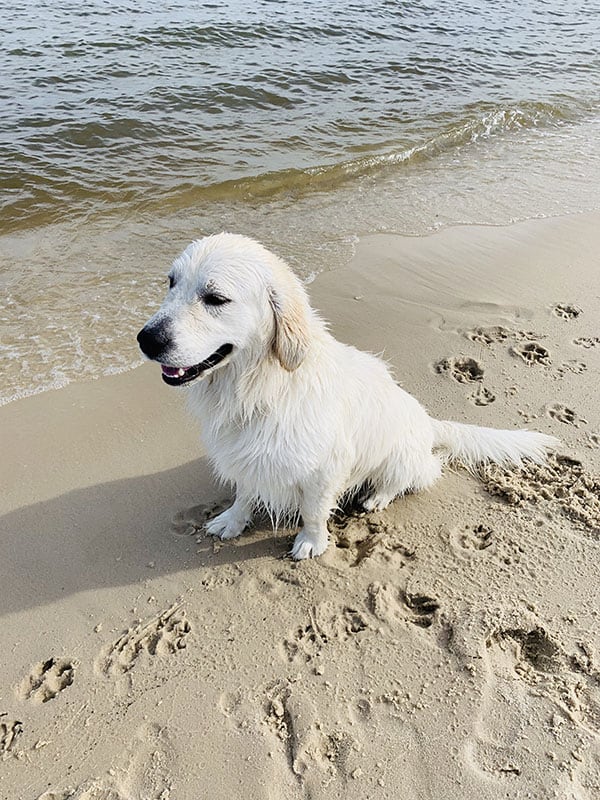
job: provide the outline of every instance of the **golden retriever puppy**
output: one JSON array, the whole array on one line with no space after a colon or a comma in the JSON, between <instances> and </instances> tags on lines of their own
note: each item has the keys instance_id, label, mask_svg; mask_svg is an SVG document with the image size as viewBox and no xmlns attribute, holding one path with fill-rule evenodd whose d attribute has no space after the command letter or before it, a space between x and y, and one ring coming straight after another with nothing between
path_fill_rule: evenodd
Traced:
<instances>
[{"instance_id":1,"label":"golden retriever puppy","mask_svg":"<svg viewBox=\"0 0 600 800\"><path fill-rule=\"evenodd\" d=\"M520 463L524 457L540 462L559 441L545 434L520 430L506 431L432 419L418 401L397 385L382 360L337 341L311 307L304 286L283 261L254 240L225 232L193 242L174 262L169 274L169 290L162 305L137 336L144 355L160 364L164 382L174 386L188 385L190 406L200 420L202 441L216 474L236 488L234 505L207 523L208 532L223 539L238 537L248 525L255 507L263 505L276 520L300 513L303 527L296 536L291 553L295 560L323 554L328 544L327 520L341 497L349 492L366 491L365 510L383 510L397 495L428 488L440 477L443 463L450 458L471 467L481 462Z\"/></svg>"}]
</instances>

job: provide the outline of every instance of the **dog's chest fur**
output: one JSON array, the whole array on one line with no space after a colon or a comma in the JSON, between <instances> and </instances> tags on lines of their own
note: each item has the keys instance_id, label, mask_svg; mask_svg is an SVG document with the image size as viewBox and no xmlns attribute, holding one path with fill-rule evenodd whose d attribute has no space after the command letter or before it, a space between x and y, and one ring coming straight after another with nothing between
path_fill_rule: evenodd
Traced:
<instances>
[{"instance_id":1,"label":"dog's chest fur","mask_svg":"<svg viewBox=\"0 0 600 800\"><path fill-rule=\"evenodd\" d=\"M267 368L254 380L246 375L240 378L224 370L222 375L215 375L212 381L197 383L190 394L190 405L201 422L201 438L212 465L221 480L234 484L278 513L299 506L299 486L327 460L327 453L334 450L333 431L318 412L319 403L314 387L311 393L298 374L291 376L277 368Z\"/></svg>"}]
</instances>

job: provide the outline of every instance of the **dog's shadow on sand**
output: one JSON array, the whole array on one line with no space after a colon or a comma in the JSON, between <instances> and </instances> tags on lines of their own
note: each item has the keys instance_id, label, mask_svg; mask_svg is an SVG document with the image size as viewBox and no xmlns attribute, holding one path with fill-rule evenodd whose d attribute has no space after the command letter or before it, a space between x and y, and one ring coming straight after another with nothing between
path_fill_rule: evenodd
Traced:
<instances>
[{"instance_id":1,"label":"dog's shadow on sand","mask_svg":"<svg viewBox=\"0 0 600 800\"><path fill-rule=\"evenodd\" d=\"M203 521L227 505L227 493L211 483L205 460L196 460L166 471L74 490L55 498L18 509L0 517L0 615L40 606L78 592L139 583L159 576L261 558L283 557L290 548L292 530L265 533L270 527L268 520L259 521L256 534L245 534L233 543L221 543L205 535Z\"/></svg>"}]
</instances>

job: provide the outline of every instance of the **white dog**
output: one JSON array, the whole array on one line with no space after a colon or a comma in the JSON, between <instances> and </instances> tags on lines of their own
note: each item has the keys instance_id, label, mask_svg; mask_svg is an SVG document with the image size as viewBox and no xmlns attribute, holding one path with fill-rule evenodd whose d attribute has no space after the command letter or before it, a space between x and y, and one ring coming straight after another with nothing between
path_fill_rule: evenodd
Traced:
<instances>
[{"instance_id":1,"label":"white dog","mask_svg":"<svg viewBox=\"0 0 600 800\"><path fill-rule=\"evenodd\" d=\"M283 261L250 238L224 233L193 242L175 261L169 274L170 288L162 306L137 336L142 352L161 364L163 380L171 385L190 384L190 405L201 421L203 444L219 477L235 486L237 498L231 507L207 523L208 533L226 539L239 536L249 524L255 506L264 505L275 518L300 512L303 524L290 553L295 560L323 554L328 544L327 520L344 493L366 490L365 510L382 510L398 495L430 487L440 476L443 462L451 458L471 467L480 462L520 462L523 457L539 462L559 442L554 437L529 431L504 431L432 419L418 402L395 383L382 360L336 341L309 303L304 286Z\"/></svg>"}]
</instances>

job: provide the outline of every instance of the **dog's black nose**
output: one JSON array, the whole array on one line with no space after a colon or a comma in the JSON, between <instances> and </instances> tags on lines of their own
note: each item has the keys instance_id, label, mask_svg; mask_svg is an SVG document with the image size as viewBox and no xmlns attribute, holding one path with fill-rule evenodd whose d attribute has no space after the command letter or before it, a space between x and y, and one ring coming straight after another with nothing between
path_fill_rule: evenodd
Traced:
<instances>
[{"instance_id":1,"label":"dog's black nose","mask_svg":"<svg viewBox=\"0 0 600 800\"><path fill-rule=\"evenodd\" d=\"M155 360L160 360L165 357L171 346L171 341L169 327L168 323L162 321L151 326L146 325L137 335L137 340L142 351L148 358Z\"/></svg>"}]
</instances>

